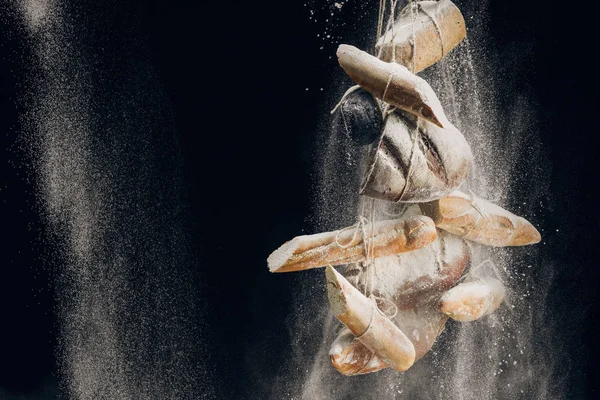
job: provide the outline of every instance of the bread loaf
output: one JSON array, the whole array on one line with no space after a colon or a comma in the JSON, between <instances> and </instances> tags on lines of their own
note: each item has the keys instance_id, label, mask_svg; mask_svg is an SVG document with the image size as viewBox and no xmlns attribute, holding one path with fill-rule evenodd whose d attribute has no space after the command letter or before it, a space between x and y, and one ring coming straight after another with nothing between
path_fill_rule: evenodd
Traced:
<instances>
[{"instance_id":1,"label":"bread loaf","mask_svg":"<svg viewBox=\"0 0 600 400\"><path fill-rule=\"evenodd\" d=\"M499 280L492 278L486 278L475 281L462 283L451 289L443 295L440 301L440 311L455 320L462 322L469 321L473 321L491 313L497 309L505 298L505 289L503 285Z\"/></svg>"},{"instance_id":2,"label":"bread loaf","mask_svg":"<svg viewBox=\"0 0 600 400\"><path fill-rule=\"evenodd\" d=\"M426 81L410 72L407 68L399 64L385 62L353 46L347 45L339 45L337 52L339 63L348 75L361 87L379 99L393 106L423 118L441 127L445 127L448 122L438 98L433 90Z\"/></svg>"},{"instance_id":3,"label":"bread loaf","mask_svg":"<svg viewBox=\"0 0 600 400\"><path fill-rule=\"evenodd\" d=\"M438 199L452 192L464 182L472 166L473 158L471 150L463 135L448 122L446 130L421 119L417 130L417 118L399 110L387 116L380 141L369 154L366 161L368 166L361 187L361 194L378 199L396 202L426 202Z\"/></svg>"},{"instance_id":4,"label":"bread loaf","mask_svg":"<svg viewBox=\"0 0 600 400\"><path fill-rule=\"evenodd\" d=\"M337 108L334 117L333 125L334 129L341 129L352 141L355 145L367 145L379 140L383 126L383 116L376 99L369 93L364 90L359 88L346 95L343 100Z\"/></svg>"},{"instance_id":5,"label":"bread loaf","mask_svg":"<svg viewBox=\"0 0 600 400\"><path fill-rule=\"evenodd\" d=\"M390 62L395 58L396 62L405 66L415 73L419 72L440 60L460 43L466 35L465 21L459 9L449 0L439 1L418 1L414 2L416 6L411 14L410 4L403 8L394 24L379 40L375 46L380 59Z\"/></svg>"},{"instance_id":6,"label":"bread loaf","mask_svg":"<svg viewBox=\"0 0 600 400\"><path fill-rule=\"evenodd\" d=\"M491 246L499 247L508 246L519 246L537 243L541 240L541 236L535 227L525 219L514 214L488 201L470 196L458 191L454 192L436 201L419 204L423 213L433 219L437 227L451 233L472 241Z\"/></svg>"},{"instance_id":7,"label":"bread loaf","mask_svg":"<svg viewBox=\"0 0 600 400\"><path fill-rule=\"evenodd\" d=\"M312 235L299 236L285 243L268 257L267 262L271 272L288 272L321 267L328 265L338 265L361 261L366 259L365 245L363 241L363 229L351 227L349 229ZM377 258L414 250L422 247L434 241L437 235L433 221L429 218L421 215L405 219L381 221L375 223L373 229L367 224L364 229L369 234L374 233L368 240L369 247L373 249L373 257Z\"/></svg>"}]
</instances>

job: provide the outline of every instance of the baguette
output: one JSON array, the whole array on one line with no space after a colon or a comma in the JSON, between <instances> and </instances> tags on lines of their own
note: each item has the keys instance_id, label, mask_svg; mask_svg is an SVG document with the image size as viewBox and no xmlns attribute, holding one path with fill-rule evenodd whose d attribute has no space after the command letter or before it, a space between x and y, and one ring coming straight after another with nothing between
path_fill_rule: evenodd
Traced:
<instances>
[{"instance_id":1,"label":"baguette","mask_svg":"<svg viewBox=\"0 0 600 400\"><path fill-rule=\"evenodd\" d=\"M399 64L385 62L353 46L341 44L338 48L337 53L339 64L349 76L359 85L377 98L393 106L423 118L443 128L448 122L438 98L433 90L426 81L410 72L407 68Z\"/></svg>"},{"instance_id":2,"label":"baguette","mask_svg":"<svg viewBox=\"0 0 600 400\"><path fill-rule=\"evenodd\" d=\"M339 265L366 260L365 247L363 240L363 230L358 228L311 235L299 236L287 242L269 256L267 260L268 266L271 272L289 272L321 267L328 265ZM434 241L437 235L436 229L431 219L425 216L420 215L405 219L381 221L375 222L373 230L373 237L369 239L368 243L372 248L374 257L376 258L414 250L422 247ZM370 225L366 225L365 230L369 235L371 231Z\"/></svg>"},{"instance_id":3,"label":"baguette","mask_svg":"<svg viewBox=\"0 0 600 400\"><path fill-rule=\"evenodd\" d=\"M454 192L436 201L420 204L421 209L424 214L432 218L438 228L475 242L495 247L514 246L520 246L538 243L541 239L541 235L534 226L525 219L514 214L492 203L482 199L475 199L459 191Z\"/></svg>"}]
</instances>

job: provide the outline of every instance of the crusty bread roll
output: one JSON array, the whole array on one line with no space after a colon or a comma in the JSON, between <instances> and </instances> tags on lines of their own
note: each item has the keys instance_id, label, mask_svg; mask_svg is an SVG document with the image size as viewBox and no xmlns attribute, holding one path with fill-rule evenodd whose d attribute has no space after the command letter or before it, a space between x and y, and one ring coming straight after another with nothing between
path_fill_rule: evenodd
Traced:
<instances>
[{"instance_id":1,"label":"crusty bread roll","mask_svg":"<svg viewBox=\"0 0 600 400\"><path fill-rule=\"evenodd\" d=\"M466 35L465 21L459 9L449 0L439 1L419 1L415 2L417 6L412 15L410 5L406 6L400 13L399 17L394 24L379 40L376 45L376 50L382 60L391 62L395 55L395 61L405 66L415 73L419 72L440 60L460 43ZM413 32L414 36L416 51L413 51Z\"/></svg>"},{"instance_id":2,"label":"crusty bread roll","mask_svg":"<svg viewBox=\"0 0 600 400\"><path fill-rule=\"evenodd\" d=\"M349 329L345 328L338 334L338 336L332 344L329 352L330 360L335 369L342 374L348 376L371 373L388 367L388 365L379 359L374 352L370 350L355 337Z\"/></svg>"},{"instance_id":3,"label":"crusty bread roll","mask_svg":"<svg viewBox=\"0 0 600 400\"><path fill-rule=\"evenodd\" d=\"M482 199L474 198L459 191L454 192L436 201L419 204L423 213L433 219L437 227L466 239L486 245L499 247L508 246L519 246L537 243L541 240L541 236L535 227L525 219L514 214L494 204Z\"/></svg>"},{"instance_id":4,"label":"crusty bread roll","mask_svg":"<svg viewBox=\"0 0 600 400\"><path fill-rule=\"evenodd\" d=\"M398 371L405 371L413 365L415 358L415 350L413 344L401 330L387 317L382 314L377 307L374 300L366 297L355 288L339 273L330 266L326 266L326 273L328 296L332 312L352 333L363 345L373 352L381 361Z\"/></svg>"},{"instance_id":5,"label":"crusty bread roll","mask_svg":"<svg viewBox=\"0 0 600 400\"><path fill-rule=\"evenodd\" d=\"M426 81L410 72L407 68L399 64L385 62L353 46L347 45L339 45L337 52L339 63L344 70L356 83L379 99L393 106L423 118L441 127L445 127L448 122L438 98L433 90Z\"/></svg>"},{"instance_id":6,"label":"crusty bread roll","mask_svg":"<svg viewBox=\"0 0 600 400\"><path fill-rule=\"evenodd\" d=\"M387 116L380 141L369 154L366 161L368 166L361 187L361 194L378 199L396 202L426 202L438 199L452 192L464 182L472 166L473 156L469 145L462 134L451 123L446 124L446 130L424 120L420 120L417 132L417 118L410 114L398 110Z\"/></svg>"},{"instance_id":7,"label":"crusty bread roll","mask_svg":"<svg viewBox=\"0 0 600 400\"><path fill-rule=\"evenodd\" d=\"M462 283L449 290L441 297L440 304L440 311L455 320L460 322L473 321L491 313L497 309L505 298L505 289L503 285L499 280L492 278L487 278L474 281Z\"/></svg>"},{"instance_id":8,"label":"crusty bread roll","mask_svg":"<svg viewBox=\"0 0 600 400\"><path fill-rule=\"evenodd\" d=\"M365 260L365 245L363 241L363 230L352 228L340 231L328 232L319 234L299 236L287 242L269 256L267 260L270 272L288 272L321 267L328 265L340 265ZM364 229L367 234L373 233L373 237L369 238L368 243L372 250L375 258L411 251L422 247L434 241L437 235L436 229L431 219L421 215L405 219L382 221L375 222L373 230L368 223Z\"/></svg>"}]
</instances>

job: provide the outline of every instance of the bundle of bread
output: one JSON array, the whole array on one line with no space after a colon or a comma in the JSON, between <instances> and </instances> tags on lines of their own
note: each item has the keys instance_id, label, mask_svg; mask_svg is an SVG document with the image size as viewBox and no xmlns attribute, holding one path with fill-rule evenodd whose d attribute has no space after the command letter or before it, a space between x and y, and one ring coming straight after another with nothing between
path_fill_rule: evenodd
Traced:
<instances>
[{"instance_id":1,"label":"bundle of bread","mask_svg":"<svg viewBox=\"0 0 600 400\"><path fill-rule=\"evenodd\" d=\"M447 120L440 103L432 88L425 81L398 64L384 62L352 46L341 45L337 51L340 64L352 79L375 97L400 109L385 116L384 124L378 142L373 141L372 150L367 160L368 166L361 190L361 194L388 201L425 202L440 198L458 188L465 180L471 168L473 158L470 147L461 133ZM341 109L345 122L350 119L352 131L364 131L361 125L368 126L374 121L373 128L377 129L377 118L368 117L369 113L360 111L357 118L343 108L343 101ZM363 110L373 109L368 98L363 101Z\"/></svg>"},{"instance_id":2,"label":"bundle of bread","mask_svg":"<svg viewBox=\"0 0 600 400\"><path fill-rule=\"evenodd\" d=\"M366 269L358 264L349 265L340 280L344 279L361 293L368 293L378 307L406 336L413 345L415 353L414 361L418 360L429 351L444 328L449 317L457 321L472 321L489 314L499 307L504 297L504 288L499 280L491 278L475 279L459 283L471 261L471 250L466 240L440 230L436 240L429 245L411 252L376 259L372 265ZM363 374L394 366L381 357L379 350L354 330L343 328L332 345L329 354L333 366L344 375ZM328 287L331 302L336 301L336 295L332 295L332 286L328 275ZM340 317L332 303L332 309L340 321L348 326L347 318Z\"/></svg>"},{"instance_id":3,"label":"bundle of bread","mask_svg":"<svg viewBox=\"0 0 600 400\"><path fill-rule=\"evenodd\" d=\"M297 237L285 243L267 258L270 272L289 272L326 266L326 280L331 310L344 326L329 350L331 362L338 371L346 375L365 374L389 367L403 372L431 349L449 318L458 321L472 321L490 314L500 306L505 296L504 286L498 279L465 274L471 263L471 242L492 246L520 246L540 242L540 234L528 221L494 204L457 190L465 181L473 163L471 149L464 137L448 120L434 91L424 80L414 74L442 58L465 37L464 19L455 5L448 0L435 1L411 1L390 30L379 41L380 59L351 46L341 44L337 53L341 67L359 85L346 93L336 110L346 134L354 143L367 151L363 181L359 191L361 195L390 202L420 203L406 208L402 216L393 220L370 222L360 219L357 225L332 232ZM332 267L347 264L342 275Z\"/></svg>"}]
</instances>

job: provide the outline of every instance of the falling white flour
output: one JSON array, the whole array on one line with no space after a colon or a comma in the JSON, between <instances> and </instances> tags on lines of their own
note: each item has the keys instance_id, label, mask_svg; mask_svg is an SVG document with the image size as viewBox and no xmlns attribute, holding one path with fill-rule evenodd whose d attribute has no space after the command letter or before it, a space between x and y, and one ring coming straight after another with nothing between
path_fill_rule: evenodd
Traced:
<instances>
[{"instance_id":1,"label":"falling white flour","mask_svg":"<svg viewBox=\"0 0 600 400\"><path fill-rule=\"evenodd\" d=\"M161 105L164 100L149 66L141 68L126 62L118 67L115 63L120 59L95 43L103 39L104 30L94 31L103 12L84 3L35 0L20 0L19 8L34 58L29 71L27 112L23 119L34 164L38 197L58 260L57 277L60 333L58 354L63 391L69 399L173 399L214 397L204 360L204 351L200 331L202 310L197 303L194 272L197 268L185 232L186 212L179 173L181 167L168 114ZM132 46L132 57L144 57Z\"/></svg>"},{"instance_id":2,"label":"falling white flour","mask_svg":"<svg viewBox=\"0 0 600 400\"><path fill-rule=\"evenodd\" d=\"M550 333L538 330L543 326L544 299L551 283L552 265L543 255L543 244L523 248L504 249L473 245L473 276L500 278L508 288L507 299L497 312L478 321L467 323L449 322L430 353L404 373L387 370L362 376L344 377L330 365L328 352L341 326L329 311L322 271L313 271L298 278L294 301L297 306L288 321L293 351L290 363L275 380L272 397L285 392L290 399L440 399L481 400L530 398L543 399L560 397L561 381L551 382L556 373L557 357L549 356L546 350ZM500 80L481 75L483 70L489 74L493 55L487 54L486 21L487 3L478 2L475 9L465 7L464 16L480 21L468 30L468 38L444 59L421 74L438 95L448 118L465 136L475 155L475 168L463 189L534 220L548 185L548 175L543 172L549 161L540 143L532 103L520 93L514 93L515 100L510 107L502 106L495 100L504 89L495 82ZM313 231L326 231L349 225L354 222L363 202L358 195L363 166L354 146L346 137L336 136L328 121L323 121L321 135L322 162L315 168L320 174L315 200L316 216ZM400 207L375 200L377 219L396 213ZM534 283L526 265L544 270L537 276L543 279ZM535 287L535 300L527 295ZM342 94L346 88L335 88Z\"/></svg>"}]
</instances>

